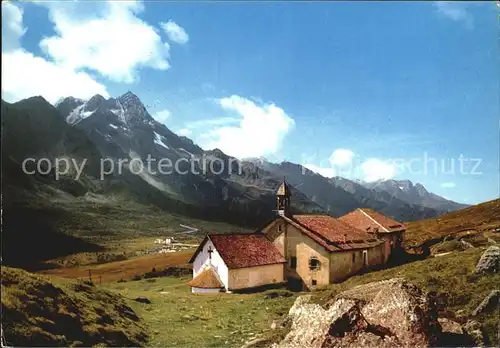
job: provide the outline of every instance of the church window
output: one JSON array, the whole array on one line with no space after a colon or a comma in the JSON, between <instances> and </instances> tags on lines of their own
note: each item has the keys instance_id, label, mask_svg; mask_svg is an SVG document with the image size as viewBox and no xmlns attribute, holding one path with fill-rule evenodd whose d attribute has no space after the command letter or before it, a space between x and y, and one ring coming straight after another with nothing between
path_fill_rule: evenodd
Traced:
<instances>
[{"instance_id":1,"label":"church window","mask_svg":"<svg viewBox=\"0 0 500 348\"><path fill-rule=\"evenodd\" d=\"M354 263L356 259L356 255L354 251L352 254L352 262Z\"/></svg>"},{"instance_id":2,"label":"church window","mask_svg":"<svg viewBox=\"0 0 500 348\"><path fill-rule=\"evenodd\" d=\"M317 280L313 279L312 282L312 286L316 286L317 284Z\"/></svg>"},{"instance_id":3,"label":"church window","mask_svg":"<svg viewBox=\"0 0 500 348\"><path fill-rule=\"evenodd\" d=\"M297 263L297 258L293 256L292 258L291 256L290 263L290 268L295 269L296 269Z\"/></svg>"},{"instance_id":4,"label":"church window","mask_svg":"<svg viewBox=\"0 0 500 348\"><path fill-rule=\"evenodd\" d=\"M320 261L315 257L311 257L309 261L309 266L310 270L318 270L320 267Z\"/></svg>"}]
</instances>

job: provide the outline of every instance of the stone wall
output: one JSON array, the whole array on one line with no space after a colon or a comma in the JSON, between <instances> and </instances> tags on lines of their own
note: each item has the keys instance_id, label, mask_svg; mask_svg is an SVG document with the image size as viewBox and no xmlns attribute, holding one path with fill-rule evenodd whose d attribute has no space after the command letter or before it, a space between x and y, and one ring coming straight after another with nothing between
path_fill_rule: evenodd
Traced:
<instances>
[{"instance_id":1,"label":"stone wall","mask_svg":"<svg viewBox=\"0 0 500 348\"><path fill-rule=\"evenodd\" d=\"M234 269L229 269L229 290L235 290L256 287L264 285L281 283L284 282L284 264L271 264L273 265L268 265L253 267Z\"/></svg>"}]
</instances>

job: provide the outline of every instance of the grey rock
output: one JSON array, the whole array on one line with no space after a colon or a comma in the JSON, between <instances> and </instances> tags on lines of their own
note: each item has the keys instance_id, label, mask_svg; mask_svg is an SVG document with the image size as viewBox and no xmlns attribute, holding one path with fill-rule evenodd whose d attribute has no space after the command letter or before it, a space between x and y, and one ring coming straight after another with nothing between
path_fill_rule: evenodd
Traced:
<instances>
[{"instance_id":1,"label":"grey rock","mask_svg":"<svg viewBox=\"0 0 500 348\"><path fill-rule=\"evenodd\" d=\"M151 304L151 300L145 297L138 297L134 299L136 300L135 301L140 303Z\"/></svg>"},{"instance_id":2,"label":"grey rock","mask_svg":"<svg viewBox=\"0 0 500 348\"><path fill-rule=\"evenodd\" d=\"M462 326L462 330L464 334L470 337L473 341L475 346L479 347L483 347L487 346L487 336L486 336L481 324L478 322L474 320L469 320Z\"/></svg>"},{"instance_id":3,"label":"grey rock","mask_svg":"<svg viewBox=\"0 0 500 348\"><path fill-rule=\"evenodd\" d=\"M490 246L482 255L476 266L474 273L479 274L495 273L500 271L500 247L496 246Z\"/></svg>"},{"instance_id":4,"label":"grey rock","mask_svg":"<svg viewBox=\"0 0 500 348\"><path fill-rule=\"evenodd\" d=\"M496 307L497 311L499 307L500 295L500 291L498 290L492 290L483 300L472 312L472 316L476 316L482 313L488 312L495 309Z\"/></svg>"},{"instance_id":5,"label":"grey rock","mask_svg":"<svg viewBox=\"0 0 500 348\"><path fill-rule=\"evenodd\" d=\"M418 288L402 279L395 279L371 283L355 287L336 296L328 309L324 309L320 305L311 303L310 296L299 297L290 310L288 317L292 322L291 329L283 341L273 347L348 347L397 347L404 346L421 347L434 346L438 343L441 327L437 319L437 309L433 300Z\"/></svg>"}]
</instances>

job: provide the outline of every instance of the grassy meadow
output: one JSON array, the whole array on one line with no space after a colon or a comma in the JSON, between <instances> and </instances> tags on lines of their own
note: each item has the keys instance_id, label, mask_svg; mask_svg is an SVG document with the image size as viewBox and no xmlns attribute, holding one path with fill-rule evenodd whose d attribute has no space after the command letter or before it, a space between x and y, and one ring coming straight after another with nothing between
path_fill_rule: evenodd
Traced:
<instances>
[{"instance_id":1,"label":"grassy meadow","mask_svg":"<svg viewBox=\"0 0 500 348\"><path fill-rule=\"evenodd\" d=\"M279 332L270 328L272 322L285 317L299 293L293 293L286 290L270 290L266 292L251 294L192 294L186 284L191 277L162 277L122 283L109 283L102 287L130 299L138 297L146 297L151 300L152 304L144 304L129 300L131 306L144 321L149 330L150 340L147 344L156 347L239 347L247 341L257 338L268 338ZM271 293L279 293L275 298Z\"/></svg>"}]
</instances>

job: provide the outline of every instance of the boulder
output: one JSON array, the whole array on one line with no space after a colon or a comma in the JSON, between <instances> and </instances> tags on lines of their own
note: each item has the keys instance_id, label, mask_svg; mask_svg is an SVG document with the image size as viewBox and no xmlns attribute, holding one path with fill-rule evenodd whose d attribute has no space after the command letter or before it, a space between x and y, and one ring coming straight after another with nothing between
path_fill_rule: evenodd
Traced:
<instances>
[{"instance_id":1,"label":"boulder","mask_svg":"<svg viewBox=\"0 0 500 348\"><path fill-rule=\"evenodd\" d=\"M138 302L147 304L151 304L151 300L145 297L139 297L135 298L135 301Z\"/></svg>"},{"instance_id":2,"label":"boulder","mask_svg":"<svg viewBox=\"0 0 500 348\"><path fill-rule=\"evenodd\" d=\"M434 301L415 286L402 279L390 279L392 280L371 283L355 287L336 296L327 310L316 304L310 303L310 297L298 298L291 309L288 316L292 322L291 330L283 341L274 347L316 347L320 348L353 346L358 347L396 347L405 346L420 347L435 346L438 342L441 328L437 319L437 309Z\"/></svg>"},{"instance_id":3,"label":"boulder","mask_svg":"<svg viewBox=\"0 0 500 348\"><path fill-rule=\"evenodd\" d=\"M474 320L469 320L462 326L462 330L464 334L470 337L474 343L473 345L476 347L483 347L487 346L488 340L486 336L480 323Z\"/></svg>"},{"instance_id":4,"label":"boulder","mask_svg":"<svg viewBox=\"0 0 500 348\"><path fill-rule=\"evenodd\" d=\"M476 266L474 273L479 274L495 273L500 271L500 247L496 246L490 246L482 255Z\"/></svg>"},{"instance_id":5,"label":"boulder","mask_svg":"<svg viewBox=\"0 0 500 348\"><path fill-rule=\"evenodd\" d=\"M320 305L304 302L298 304L294 304L295 310L291 313L292 323L291 330L284 339L277 347L304 347L319 348L327 346L330 339L342 336L345 332L359 323L361 318L360 310L356 302L357 301L341 299L328 309L323 309Z\"/></svg>"},{"instance_id":6,"label":"boulder","mask_svg":"<svg viewBox=\"0 0 500 348\"><path fill-rule=\"evenodd\" d=\"M457 334L461 334L462 332L462 328L461 324L455 321L445 318L439 318L438 320L441 326L443 332L447 332Z\"/></svg>"},{"instance_id":7,"label":"boulder","mask_svg":"<svg viewBox=\"0 0 500 348\"><path fill-rule=\"evenodd\" d=\"M453 320L446 318L438 318L439 322L442 328L442 331L438 345L442 347L471 347L475 346L474 339L464 331L461 324Z\"/></svg>"},{"instance_id":8,"label":"boulder","mask_svg":"<svg viewBox=\"0 0 500 348\"><path fill-rule=\"evenodd\" d=\"M484 299L472 312L472 316L476 316L482 313L485 313L499 308L500 295L500 291L498 290L492 290Z\"/></svg>"},{"instance_id":9,"label":"boulder","mask_svg":"<svg viewBox=\"0 0 500 348\"><path fill-rule=\"evenodd\" d=\"M435 345L441 330L437 317L438 310L435 301L417 287L403 279L395 278L388 280L371 283L355 287L338 295L337 298L356 298L365 301L366 305L362 309L362 316L372 325L384 328L398 338L402 345L421 346Z\"/></svg>"}]
</instances>

